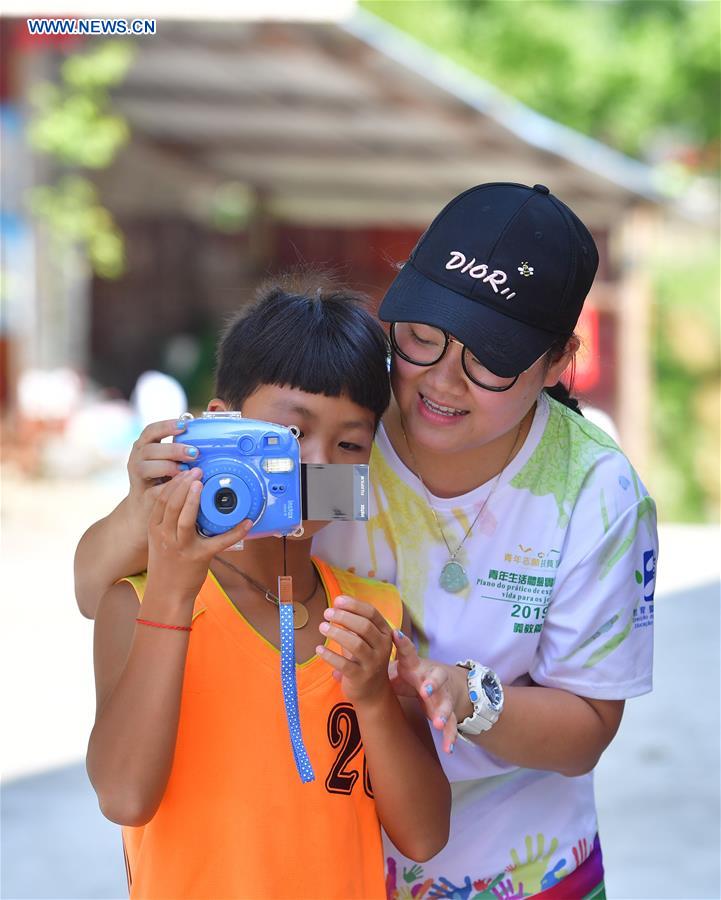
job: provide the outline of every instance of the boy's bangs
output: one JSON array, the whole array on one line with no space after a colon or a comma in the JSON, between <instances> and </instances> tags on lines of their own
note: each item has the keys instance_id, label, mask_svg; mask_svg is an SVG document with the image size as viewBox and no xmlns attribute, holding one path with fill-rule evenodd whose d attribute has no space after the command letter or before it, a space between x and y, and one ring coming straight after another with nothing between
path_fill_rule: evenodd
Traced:
<instances>
[{"instance_id":1,"label":"boy's bangs","mask_svg":"<svg viewBox=\"0 0 721 900\"><path fill-rule=\"evenodd\" d=\"M235 408L241 408L244 400L259 387L265 384L291 387L309 393L337 397L345 394L356 404L373 412L378 422L390 402L390 385L387 367L388 344L382 327L366 308L360 295L336 289L326 293L316 288L303 294L290 294L275 286L230 324L219 346L217 374L217 395Z\"/></svg>"},{"instance_id":2,"label":"boy's bangs","mask_svg":"<svg viewBox=\"0 0 721 900\"><path fill-rule=\"evenodd\" d=\"M358 405L371 410L379 417L385 410L389 397L388 377L384 367L382 371L378 365L382 355L385 359L385 347L380 348L372 344L367 348L371 355L362 355L357 344L344 335L327 335L315 331L294 342L292 347L286 347L290 352L279 353L267 372L267 379L261 376L261 382L294 388L308 393L336 397L345 395Z\"/></svg>"}]
</instances>

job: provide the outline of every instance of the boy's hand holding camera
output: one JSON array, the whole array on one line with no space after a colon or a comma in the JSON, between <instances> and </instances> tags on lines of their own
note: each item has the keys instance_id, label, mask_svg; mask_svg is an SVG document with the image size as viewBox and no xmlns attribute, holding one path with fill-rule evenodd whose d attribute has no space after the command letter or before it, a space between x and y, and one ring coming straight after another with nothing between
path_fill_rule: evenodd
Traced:
<instances>
[{"instance_id":1,"label":"boy's hand holding camera","mask_svg":"<svg viewBox=\"0 0 721 900\"><path fill-rule=\"evenodd\" d=\"M128 525L128 535L134 547L145 552L147 548L147 530L154 504L163 490L166 480L179 474L181 464L187 464L197 459L198 452L196 448L177 443L161 443L165 437L180 435L185 429L185 422L173 419L148 424L134 443L127 464L129 491L125 502L126 518Z\"/></svg>"},{"instance_id":2,"label":"boy's hand holding camera","mask_svg":"<svg viewBox=\"0 0 721 900\"><path fill-rule=\"evenodd\" d=\"M318 646L317 653L335 669L334 676L340 680L345 696L355 705L370 704L383 698L384 692L392 694L388 673L388 664L392 647L392 631L382 614L370 604L342 595L336 598L333 608L327 609L324 614L326 621L318 627L322 634L340 645L343 656L326 647Z\"/></svg>"},{"instance_id":3,"label":"boy's hand holding camera","mask_svg":"<svg viewBox=\"0 0 721 900\"><path fill-rule=\"evenodd\" d=\"M248 518L231 530L215 537L201 537L195 528L201 491L201 469L195 468L179 474L163 486L151 509L147 535L148 547L148 586L161 585L166 596L191 607L205 580L210 562L214 556L243 539L253 524Z\"/></svg>"},{"instance_id":4,"label":"boy's hand holding camera","mask_svg":"<svg viewBox=\"0 0 721 900\"><path fill-rule=\"evenodd\" d=\"M198 457L187 452L194 449L178 443L160 443L166 437L182 434L186 424L174 419L153 423L147 426L133 445L127 466L129 481L129 493L110 515L93 524L84 535L77 548L74 562L76 599L83 615L94 619L99 600L111 585L126 575L141 572L147 568L148 554L148 526L154 503L163 490L165 480L179 474L181 465ZM118 553L118 547L122 547L123 553Z\"/></svg>"}]
</instances>

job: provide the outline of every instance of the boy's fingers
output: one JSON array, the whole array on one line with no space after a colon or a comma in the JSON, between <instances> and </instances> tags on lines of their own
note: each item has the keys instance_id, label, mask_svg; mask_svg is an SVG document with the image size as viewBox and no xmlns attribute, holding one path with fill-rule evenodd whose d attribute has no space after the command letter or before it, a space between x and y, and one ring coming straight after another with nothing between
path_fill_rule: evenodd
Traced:
<instances>
[{"instance_id":1,"label":"boy's fingers","mask_svg":"<svg viewBox=\"0 0 721 900\"><path fill-rule=\"evenodd\" d=\"M253 525L252 519L245 519L229 531L219 535L204 539L210 552L214 555L218 553L226 551L245 538Z\"/></svg>"},{"instance_id":2,"label":"boy's fingers","mask_svg":"<svg viewBox=\"0 0 721 900\"><path fill-rule=\"evenodd\" d=\"M168 482L165 478L162 481L148 488L146 492L146 497L150 497L154 501L158 499L162 493Z\"/></svg>"},{"instance_id":3,"label":"boy's fingers","mask_svg":"<svg viewBox=\"0 0 721 900\"><path fill-rule=\"evenodd\" d=\"M196 533L196 522L202 486L197 480L191 480L182 506L177 521L177 526L178 536L186 538L193 537Z\"/></svg>"},{"instance_id":4,"label":"boy's fingers","mask_svg":"<svg viewBox=\"0 0 721 900\"><path fill-rule=\"evenodd\" d=\"M360 636L372 647L378 645L382 638L389 635L390 629L380 613L378 619L362 616L334 606L333 608L324 610L324 618Z\"/></svg>"},{"instance_id":5,"label":"boy's fingers","mask_svg":"<svg viewBox=\"0 0 721 900\"><path fill-rule=\"evenodd\" d=\"M339 594L334 601L334 605L356 613L356 614L369 616L371 612L375 611L375 607L370 604L347 595Z\"/></svg>"},{"instance_id":6,"label":"boy's fingers","mask_svg":"<svg viewBox=\"0 0 721 900\"><path fill-rule=\"evenodd\" d=\"M360 659L365 658L373 648L361 637L348 629L337 627L324 621L318 628L325 637L334 641L345 651L352 657Z\"/></svg>"},{"instance_id":7,"label":"boy's fingers","mask_svg":"<svg viewBox=\"0 0 721 900\"><path fill-rule=\"evenodd\" d=\"M137 474L144 481L150 482L160 478L173 477L180 473L179 463L172 460L158 460L144 462L138 465Z\"/></svg>"},{"instance_id":8,"label":"boy's fingers","mask_svg":"<svg viewBox=\"0 0 721 900\"><path fill-rule=\"evenodd\" d=\"M329 664L338 672L340 676L353 674L358 671L358 664L354 661L338 654L326 647L320 645L316 647L316 652L319 657Z\"/></svg>"},{"instance_id":9,"label":"boy's fingers","mask_svg":"<svg viewBox=\"0 0 721 900\"><path fill-rule=\"evenodd\" d=\"M179 516L185 502L191 485L195 479L190 477L191 472L185 472L168 482L165 488L168 492L165 501L165 507L163 520L163 524L169 528L174 537L177 532L178 520Z\"/></svg>"},{"instance_id":10,"label":"boy's fingers","mask_svg":"<svg viewBox=\"0 0 721 900\"><path fill-rule=\"evenodd\" d=\"M161 488L161 493L156 497L155 502L151 510L148 522L150 527L158 527L162 522L165 509L165 498L162 492L162 485Z\"/></svg>"},{"instance_id":11,"label":"boy's fingers","mask_svg":"<svg viewBox=\"0 0 721 900\"><path fill-rule=\"evenodd\" d=\"M339 612L347 612L368 620L374 624L378 630L384 633L388 633L390 629L385 619L377 608L368 603L356 599L347 595L340 595L333 601L333 609Z\"/></svg>"},{"instance_id":12,"label":"boy's fingers","mask_svg":"<svg viewBox=\"0 0 721 900\"><path fill-rule=\"evenodd\" d=\"M165 514L167 502L170 495L175 486L175 481L171 481L157 487L158 492L149 519L149 524L154 525L160 525L163 521Z\"/></svg>"}]
</instances>

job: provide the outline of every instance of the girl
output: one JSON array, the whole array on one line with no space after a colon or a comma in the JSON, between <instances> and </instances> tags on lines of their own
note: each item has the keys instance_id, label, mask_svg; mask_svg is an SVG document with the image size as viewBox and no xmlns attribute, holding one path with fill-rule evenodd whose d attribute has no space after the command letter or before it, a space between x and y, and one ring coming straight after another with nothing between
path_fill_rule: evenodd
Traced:
<instances>
[{"instance_id":1,"label":"girl","mask_svg":"<svg viewBox=\"0 0 721 900\"><path fill-rule=\"evenodd\" d=\"M444 749L457 751L443 762L453 788L451 836L446 849L422 867L413 865L388 841L388 880L394 897L430 885L427 896L478 900L482 897L603 897L604 887L591 772L619 726L625 699L651 690L653 595L657 549L654 505L627 459L606 434L586 421L562 395L561 376L572 363L579 344L573 331L599 260L591 235L575 214L544 187L503 183L476 186L450 202L429 227L385 296L379 315L391 325L393 402L376 437L371 463L371 522L344 533L333 527L316 540L324 557L396 584L410 610L422 660L409 640L400 641L400 673L424 699Z\"/></svg>"}]
</instances>

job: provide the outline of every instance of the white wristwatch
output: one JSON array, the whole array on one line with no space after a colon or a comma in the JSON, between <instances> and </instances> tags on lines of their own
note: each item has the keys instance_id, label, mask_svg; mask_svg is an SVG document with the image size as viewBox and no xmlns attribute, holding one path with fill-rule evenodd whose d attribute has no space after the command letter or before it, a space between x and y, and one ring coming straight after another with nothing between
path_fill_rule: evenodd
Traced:
<instances>
[{"instance_id":1,"label":"white wristwatch","mask_svg":"<svg viewBox=\"0 0 721 900\"><path fill-rule=\"evenodd\" d=\"M466 739L463 735L477 735L489 730L497 721L503 709L504 699L503 687L499 678L494 671L474 660L457 661L457 665L468 670L467 678L469 697L473 705L474 712L457 726L460 737Z\"/></svg>"}]
</instances>

